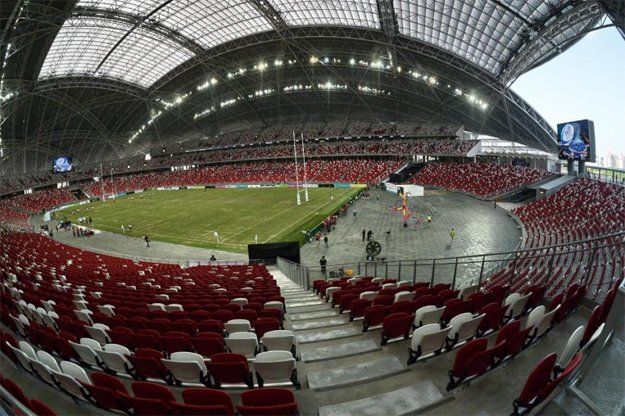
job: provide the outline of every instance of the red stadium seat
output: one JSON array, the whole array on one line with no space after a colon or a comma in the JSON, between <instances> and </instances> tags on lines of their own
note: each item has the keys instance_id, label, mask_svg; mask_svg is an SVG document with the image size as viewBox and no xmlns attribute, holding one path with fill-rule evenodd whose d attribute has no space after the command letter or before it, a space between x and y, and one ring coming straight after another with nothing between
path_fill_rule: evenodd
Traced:
<instances>
[{"instance_id":1,"label":"red stadium seat","mask_svg":"<svg viewBox=\"0 0 625 416\"><path fill-rule=\"evenodd\" d=\"M514 415L525 414L541 402L540 393L547 387L550 382L550 375L556 361L557 355L552 353L541 360L538 364L532 371L528 377L519 397L513 401Z\"/></svg>"},{"instance_id":2,"label":"red stadium seat","mask_svg":"<svg viewBox=\"0 0 625 416\"><path fill-rule=\"evenodd\" d=\"M381 345L386 345L390 339L401 337L408 340L413 318L409 313L400 312L398 313L393 313L385 317L382 324Z\"/></svg>"},{"instance_id":3,"label":"red stadium seat","mask_svg":"<svg viewBox=\"0 0 625 416\"><path fill-rule=\"evenodd\" d=\"M230 416L234 415L234 407L228 393L219 390L207 388L189 388L182 391L182 396L185 404L196 406L219 406L225 410L223 414Z\"/></svg>"},{"instance_id":4,"label":"red stadium seat","mask_svg":"<svg viewBox=\"0 0 625 416\"><path fill-rule=\"evenodd\" d=\"M213 378L215 387L220 387L223 383L231 384L239 384L243 383L252 389L253 385L253 378L248 366L247 359L244 355L233 353L223 353L219 354L215 354L211 357L211 361L207 363L209 371Z\"/></svg>"},{"instance_id":5,"label":"red stadium seat","mask_svg":"<svg viewBox=\"0 0 625 416\"><path fill-rule=\"evenodd\" d=\"M364 314L363 325L363 332L367 332L369 328L373 326L377 326L382 324L384 319L390 312L390 306L377 305L373 305L365 310Z\"/></svg>"},{"instance_id":6,"label":"red stadium seat","mask_svg":"<svg viewBox=\"0 0 625 416\"><path fill-rule=\"evenodd\" d=\"M268 415L275 416L295 416L299 414L298 406L293 394L290 390L271 388L257 388L259 389L250 390L243 392L241 396L242 404L237 406L240 416L253 416Z\"/></svg>"}]
</instances>

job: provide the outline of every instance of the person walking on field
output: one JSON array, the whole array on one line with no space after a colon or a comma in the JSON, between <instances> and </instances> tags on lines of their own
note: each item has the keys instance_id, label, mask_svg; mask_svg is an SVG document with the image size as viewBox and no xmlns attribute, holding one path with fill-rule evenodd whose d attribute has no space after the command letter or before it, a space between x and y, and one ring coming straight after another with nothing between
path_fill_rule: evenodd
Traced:
<instances>
[{"instance_id":1,"label":"person walking on field","mask_svg":"<svg viewBox=\"0 0 625 416\"><path fill-rule=\"evenodd\" d=\"M450 233L451 241L452 243L456 234L455 228L452 227Z\"/></svg>"},{"instance_id":2,"label":"person walking on field","mask_svg":"<svg viewBox=\"0 0 625 416\"><path fill-rule=\"evenodd\" d=\"M364 242L366 238L366 229L363 229L362 232L362 242Z\"/></svg>"},{"instance_id":3,"label":"person walking on field","mask_svg":"<svg viewBox=\"0 0 625 416\"><path fill-rule=\"evenodd\" d=\"M125 234L125 228L123 224L121 226L122 234Z\"/></svg>"},{"instance_id":4,"label":"person walking on field","mask_svg":"<svg viewBox=\"0 0 625 416\"><path fill-rule=\"evenodd\" d=\"M145 240L146 247L150 247L150 240L147 234L146 236L145 234L144 238L144 242Z\"/></svg>"}]
</instances>

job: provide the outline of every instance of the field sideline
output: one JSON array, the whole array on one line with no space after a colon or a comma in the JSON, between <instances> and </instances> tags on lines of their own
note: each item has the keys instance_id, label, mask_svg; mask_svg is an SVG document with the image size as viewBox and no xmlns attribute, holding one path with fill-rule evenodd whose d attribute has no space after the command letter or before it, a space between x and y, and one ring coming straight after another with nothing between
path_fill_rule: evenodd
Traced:
<instances>
[{"instance_id":1,"label":"field sideline","mask_svg":"<svg viewBox=\"0 0 625 416\"><path fill-rule=\"evenodd\" d=\"M305 236L301 231L311 229L357 194L360 189L309 188L309 202L296 206L296 191L291 188L254 188L250 189L222 189L159 191L140 193L103 202L99 201L56 212L56 219L66 218L77 224L80 216L92 216L93 228L120 234L124 224L126 236L141 237L147 234L150 239L178 244L236 252L247 253L247 244L254 243L257 235L259 243L286 241L303 241ZM219 244L214 233L219 233ZM127 228L132 224L132 232ZM300 198L304 201L303 191Z\"/></svg>"}]
</instances>

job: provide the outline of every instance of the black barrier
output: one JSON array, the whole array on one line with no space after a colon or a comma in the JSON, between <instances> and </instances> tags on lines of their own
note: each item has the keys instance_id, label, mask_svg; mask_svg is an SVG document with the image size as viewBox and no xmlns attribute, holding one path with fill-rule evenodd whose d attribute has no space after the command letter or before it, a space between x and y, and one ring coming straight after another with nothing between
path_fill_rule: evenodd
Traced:
<instances>
[{"instance_id":1,"label":"black barrier","mask_svg":"<svg viewBox=\"0 0 625 416\"><path fill-rule=\"evenodd\" d=\"M281 257L298 264L300 263L300 251L299 242L278 242L280 243L257 244L248 244L248 257L251 259L261 259L267 264L275 264L277 257Z\"/></svg>"}]
</instances>

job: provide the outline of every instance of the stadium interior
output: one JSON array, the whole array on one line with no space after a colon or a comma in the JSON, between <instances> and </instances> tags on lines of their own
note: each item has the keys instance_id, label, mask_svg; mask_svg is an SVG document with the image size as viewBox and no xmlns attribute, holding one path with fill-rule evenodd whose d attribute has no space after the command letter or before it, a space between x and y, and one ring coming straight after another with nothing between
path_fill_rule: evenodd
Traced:
<instances>
[{"instance_id":1,"label":"stadium interior","mask_svg":"<svg viewBox=\"0 0 625 416\"><path fill-rule=\"evenodd\" d=\"M594 126L581 120L554 127L510 87L520 76L564 53L591 32L616 27L625 42L625 3L620 0L0 0L0 414L19 415L421 415L613 415L625 413L625 171L586 166L595 159Z\"/></svg>"}]
</instances>

